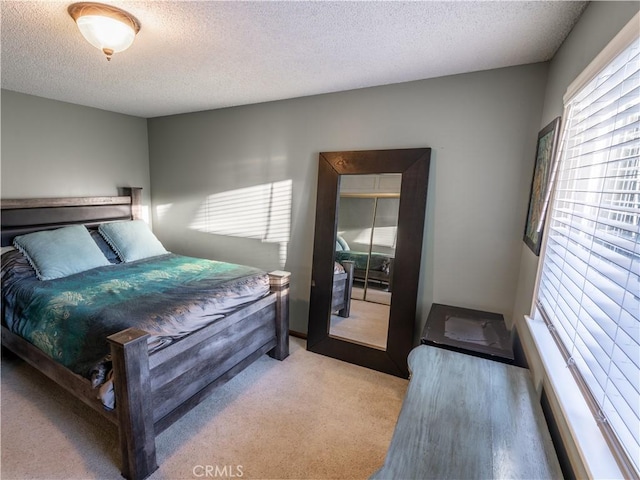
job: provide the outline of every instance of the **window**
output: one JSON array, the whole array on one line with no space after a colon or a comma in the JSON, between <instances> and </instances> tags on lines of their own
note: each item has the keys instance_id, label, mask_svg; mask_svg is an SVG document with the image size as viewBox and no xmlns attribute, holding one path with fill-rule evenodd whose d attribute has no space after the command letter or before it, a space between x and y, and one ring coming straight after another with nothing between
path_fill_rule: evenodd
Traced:
<instances>
[{"instance_id":1,"label":"window","mask_svg":"<svg viewBox=\"0 0 640 480\"><path fill-rule=\"evenodd\" d=\"M640 43L636 27L632 37L615 55L608 54L609 60L596 74L579 77L580 86L566 96L564 123L553 197L550 208L534 311L534 316L547 322L594 410L605 432L612 440L614 449L636 476L640 470L640 78Z\"/></svg>"}]
</instances>

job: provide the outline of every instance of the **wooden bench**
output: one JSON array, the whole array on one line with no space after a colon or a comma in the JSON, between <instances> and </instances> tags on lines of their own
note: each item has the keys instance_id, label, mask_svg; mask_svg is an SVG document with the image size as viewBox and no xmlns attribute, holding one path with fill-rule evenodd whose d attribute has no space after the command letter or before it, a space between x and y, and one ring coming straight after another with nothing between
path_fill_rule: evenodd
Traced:
<instances>
[{"instance_id":1,"label":"wooden bench","mask_svg":"<svg viewBox=\"0 0 640 480\"><path fill-rule=\"evenodd\" d=\"M371 479L559 479L563 477L543 414L529 375L529 370L431 346L422 345L411 351L408 361L412 376L383 467L373 475Z\"/></svg>"}]
</instances>

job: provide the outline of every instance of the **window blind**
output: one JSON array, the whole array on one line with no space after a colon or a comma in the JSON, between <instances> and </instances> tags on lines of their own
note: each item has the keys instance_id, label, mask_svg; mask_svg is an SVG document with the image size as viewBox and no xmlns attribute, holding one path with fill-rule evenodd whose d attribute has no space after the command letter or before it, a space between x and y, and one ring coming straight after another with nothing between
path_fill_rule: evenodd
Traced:
<instances>
[{"instance_id":1,"label":"window blind","mask_svg":"<svg viewBox=\"0 0 640 480\"><path fill-rule=\"evenodd\" d=\"M637 476L640 469L640 104L640 39L636 39L578 90L566 105L563 135L543 254L534 316L542 315L560 342L568 363L580 377L597 409L598 418L611 433Z\"/></svg>"}]
</instances>

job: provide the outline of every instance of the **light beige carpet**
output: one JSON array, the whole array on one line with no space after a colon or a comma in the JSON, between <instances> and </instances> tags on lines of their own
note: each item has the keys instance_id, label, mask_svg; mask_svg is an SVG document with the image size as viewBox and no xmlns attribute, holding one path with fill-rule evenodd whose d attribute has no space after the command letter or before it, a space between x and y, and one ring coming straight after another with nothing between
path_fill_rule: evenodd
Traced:
<instances>
[{"instance_id":1,"label":"light beige carpet","mask_svg":"<svg viewBox=\"0 0 640 480\"><path fill-rule=\"evenodd\" d=\"M386 350L389 322L390 306L377 303L368 302L352 299L350 309L350 313L349 317L341 317L337 315L331 315L330 322L330 335L383 350Z\"/></svg>"},{"instance_id":2,"label":"light beige carpet","mask_svg":"<svg viewBox=\"0 0 640 480\"><path fill-rule=\"evenodd\" d=\"M213 395L156 438L159 467L150 480L169 480L207 478L259 478L334 479L367 478L382 465L408 383L408 381L305 351L304 340L291 338L291 356L282 363L264 356L242 373L215 391ZM120 462L115 428L22 361L12 358L2 358L1 397L1 479L118 479Z\"/></svg>"}]
</instances>

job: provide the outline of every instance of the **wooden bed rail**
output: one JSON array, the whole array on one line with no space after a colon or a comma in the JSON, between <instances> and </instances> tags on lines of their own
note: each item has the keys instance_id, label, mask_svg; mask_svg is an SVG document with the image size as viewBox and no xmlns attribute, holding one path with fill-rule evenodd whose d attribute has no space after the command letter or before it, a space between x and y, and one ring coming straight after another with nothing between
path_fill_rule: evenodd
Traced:
<instances>
[{"instance_id":1,"label":"wooden bed rail","mask_svg":"<svg viewBox=\"0 0 640 480\"><path fill-rule=\"evenodd\" d=\"M11 332L6 326L2 325L1 330L2 347L7 349L48 377L74 396L78 398L95 411L115 425L119 425L115 411L105 409L90 381L72 372L50 358L39 349L18 335Z\"/></svg>"}]
</instances>

